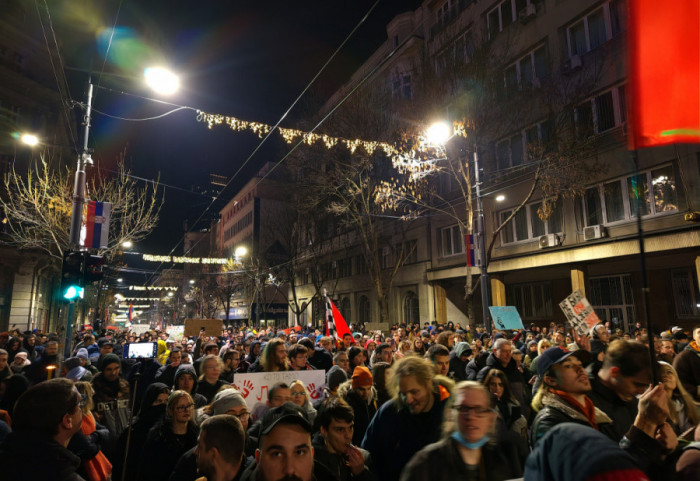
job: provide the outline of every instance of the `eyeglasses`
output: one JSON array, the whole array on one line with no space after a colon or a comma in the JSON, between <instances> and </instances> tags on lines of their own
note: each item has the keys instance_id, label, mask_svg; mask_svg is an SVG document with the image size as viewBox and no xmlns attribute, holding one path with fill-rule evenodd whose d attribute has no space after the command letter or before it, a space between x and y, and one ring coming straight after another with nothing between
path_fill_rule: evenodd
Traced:
<instances>
[{"instance_id":1,"label":"eyeglasses","mask_svg":"<svg viewBox=\"0 0 700 481\"><path fill-rule=\"evenodd\" d=\"M484 418L494 411L489 408L485 408L477 406L468 406L462 405L460 406L453 406L453 410L457 411L461 416L466 417L470 414L477 418Z\"/></svg>"},{"instance_id":2,"label":"eyeglasses","mask_svg":"<svg viewBox=\"0 0 700 481\"><path fill-rule=\"evenodd\" d=\"M228 413L231 415L236 417L240 420L243 421L249 418L250 414L250 413L246 411L239 414L232 413Z\"/></svg>"},{"instance_id":3,"label":"eyeglasses","mask_svg":"<svg viewBox=\"0 0 700 481\"><path fill-rule=\"evenodd\" d=\"M195 406L193 405L195 404L191 403L183 406L176 406L175 409L176 411L181 412L185 412L189 410Z\"/></svg>"},{"instance_id":4,"label":"eyeglasses","mask_svg":"<svg viewBox=\"0 0 700 481\"><path fill-rule=\"evenodd\" d=\"M305 394L305 392L303 391L299 392L292 392L291 395L295 397L304 396Z\"/></svg>"}]
</instances>

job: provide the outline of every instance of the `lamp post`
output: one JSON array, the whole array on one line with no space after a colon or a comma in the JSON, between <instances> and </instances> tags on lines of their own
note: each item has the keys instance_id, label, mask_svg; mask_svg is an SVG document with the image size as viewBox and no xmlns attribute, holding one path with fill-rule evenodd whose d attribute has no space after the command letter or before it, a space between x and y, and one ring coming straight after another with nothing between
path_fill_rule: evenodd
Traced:
<instances>
[{"instance_id":1,"label":"lamp post","mask_svg":"<svg viewBox=\"0 0 700 481\"><path fill-rule=\"evenodd\" d=\"M89 78L86 107L84 117L84 133L82 149L78 156L72 201L71 221L69 235L69 251L80 251L80 236L83 205L86 201L84 196L86 181L86 166L93 163L88 147L94 86ZM177 79L173 74L163 75L164 69L160 69L158 76L148 79L148 69L146 69L147 82L153 89L165 94L172 93L177 89ZM75 311L75 299L69 301L66 323L64 351L64 358L70 357L72 348L72 334ZM168 83L168 87L164 88L159 87L164 83Z\"/></svg>"},{"instance_id":2,"label":"lamp post","mask_svg":"<svg viewBox=\"0 0 700 481\"><path fill-rule=\"evenodd\" d=\"M485 228L481 188L479 160L477 147L475 143L474 148L473 158L475 177L475 190L477 202L477 227L476 240L479 251L480 283L482 306L482 315L485 329L487 333L491 334L491 318L489 309L490 287L487 266L485 234ZM453 135L449 126L444 123L440 122L431 125L427 131L427 137L432 144L440 146L443 150L447 159L447 154L446 143Z\"/></svg>"}]
</instances>

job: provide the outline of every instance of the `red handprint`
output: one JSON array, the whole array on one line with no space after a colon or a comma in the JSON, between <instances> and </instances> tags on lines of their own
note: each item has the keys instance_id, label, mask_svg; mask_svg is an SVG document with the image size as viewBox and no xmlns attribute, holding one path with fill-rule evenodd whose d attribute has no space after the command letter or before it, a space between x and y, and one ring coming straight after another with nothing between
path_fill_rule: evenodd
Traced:
<instances>
[{"instance_id":1,"label":"red handprint","mask_svg":"<svg viewBox=\"0 0 700 481\"><path fill-rule=\"evenodd\" d=\"M249 395L253 388L254 387L252 381L248 379L245 379L243 383L242 389L240 389L241 393L245 399Z\"/></svg>"},{"instance_id":2,"label":"red handprint","mask_svg":"<svg viewBox=\"0 0 700 481\"><path fill-rule=\"evenodd\" d=\"M320 398L320 394L316 388L314 383L310 383L307 388L309 392L310 398L315 400Z\"/></svg>"}]
</instances>

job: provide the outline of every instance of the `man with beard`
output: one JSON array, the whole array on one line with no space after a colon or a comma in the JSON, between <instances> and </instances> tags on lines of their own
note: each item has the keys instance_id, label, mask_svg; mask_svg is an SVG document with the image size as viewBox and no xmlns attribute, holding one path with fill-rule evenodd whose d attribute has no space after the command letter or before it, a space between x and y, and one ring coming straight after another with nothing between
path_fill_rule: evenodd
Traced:
<instances>
[{"instance_id":1,"label":"man with beard","mask_svg":"<svg viewBox=\"0 0 700 481\"><path fill-rule=\"evenodd\" d=\"M248 372L274 372L287 371L289 370L289 366L286 346L283 340L279 338L275 338L268 342L263 351L259 359L250 367Z\"/></svg>"},{"instance_id":2,"label":"man with beard","mask_svg":"<svg viewBox=\"0 0 700 481\"><path fill-rule=\"evenodd\" d=\"M224 415L216 415L207 419L202 423L197 445L195 449L198 471L209 481L232 481L240 479L243 471L241 467L244 460L244 444L245 434L240 421L236 416Z\"/></svg>"},{"instance_id":3,"label":"man with beard","mask_svg":"<svg viewBox=\"0 0 700 481\"><path fill-rule=\"evenodd\" d=\"M383 481L397 481L402 470L415 453L427 445L438 441L441 436L441 428L445 406L449 397L452 381L441 376L437 381L434 366L420 357L408 356L394 364L389 388L393 398L379 409L370 423L361 446L370 452L376 466L377 478Z\"/></svg>"},{"instance_id":4,"label":"man with beard","mask_svg":"<svg viewBox=\"0 0 700 481\"><path fill-rule=\"evenodd\" d=\"M311 443L311 425L300 407L288 402L276 408L270 409L262 418L261 434L259 446L255 453L255 462L244 472L242 481L310 481L314 479L314 450Z\"/></svg>"},{"instance_id":5,"label":"man with beard","mask_svg":"<svg viewBox=\"0 0 700 481\"><path fill-rule=\"evenodd\" d=\"M103 452L109 458L112 453L114 441L128 425L129 416L130 388L126 380L120 378L121 363L119 357L114 354L107 354L102 361L102 371L95 376L92 382L94 391L93 399L95 406L93 414L97 422L105 426L110 431L112 442L103 446Z\"/></svg>"},{"instance_id":6,"label":"man with beard","mask_svg":"<svg viewBox=\"0 0 700 481\"><path fill-rule=\"evenodd\" d=\"M340 386L338 390L338 395L352 408L354 425L352 439L352 443L358 445L362 442L366 431L379 406L377 404L377 394L376 390L373 386L373 378L369 369L363 366L357 366L354 370L351 380L347 381Z\"/></svg>"}]
</instances>

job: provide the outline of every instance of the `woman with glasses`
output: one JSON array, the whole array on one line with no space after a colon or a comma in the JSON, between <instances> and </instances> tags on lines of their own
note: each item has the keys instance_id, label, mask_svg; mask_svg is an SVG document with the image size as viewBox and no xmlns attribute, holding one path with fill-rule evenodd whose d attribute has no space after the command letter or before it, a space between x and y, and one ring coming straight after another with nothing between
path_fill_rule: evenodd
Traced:
<instances>
[{"instance_id":1,"label":"woman with glasses","mask_svg":"<svg viewBox=\"0 0 700 481\"><path fill-rule=\"evenodd\" d=\"M303 409L310 423L313 425L317 412L315 408L311 405L308 393L303 383L299 380L295 380L290 384L291 396L291 401Z\"/></svg>"},{"instance_id":2,"label":"woman with glasses","mask_svg":"<svg viewBox=\"0 0 700 481\"><path fill-rule=\"evenodd\" d=\"M150 430L147 439L139 456L140 460L137 478L138 481L167 481L178 459L187 451L196 445L199 430L194 421L194 403L191 396L186 391L176 390L169 396L166 407L166 415L164 419Z\"/></svg>"},{"instance_id":3,"label":"woman with glasses","mask_svg":"<svg viewBox=\"0 0 700 481\"><path fill-rule=\"evenodd\" d=\"M472 481L499 481L522 477L523 471L524 454L519 451L517 445L509 436L497 436L495 427L498 414L492 405L491 396L484 386L474 381L463 381L456 385L450 398L452 402L446 409L443 425L443 436L441 440L422 449L411 459L402 472L401 481L416 481L420 480L443 481L463 480Z\"/></svg>"},{"instance_id":4,"label":"woman with glasses","mask_svg":"<svg viewBox=\"0 0 700 481\"><path fill-rule=\"evenodd\" d=\"M81 399L79 405L82 411L82 417L81 430L72 437L67 448L82 459L81 466L77 472L88 481L105 481L109 479L112 472L112 465L101 450L101 444L109 439L109 431L103 426L96 423L91 411L94 406L92 401L93 389L89 382L76 382L75 387L81 395Z\"/></svg>"}]
</instances>

